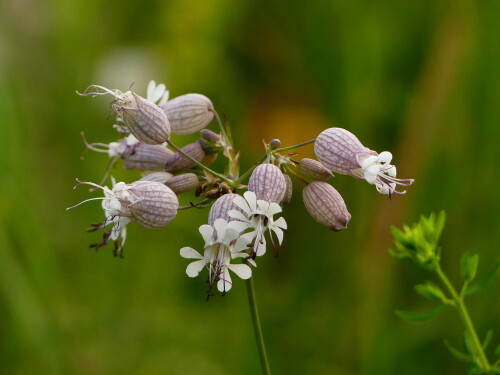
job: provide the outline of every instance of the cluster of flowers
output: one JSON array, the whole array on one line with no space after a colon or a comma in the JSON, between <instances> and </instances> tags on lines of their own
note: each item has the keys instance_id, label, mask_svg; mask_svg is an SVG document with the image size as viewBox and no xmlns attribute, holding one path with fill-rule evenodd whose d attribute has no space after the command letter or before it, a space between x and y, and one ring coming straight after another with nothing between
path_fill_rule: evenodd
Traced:
<instances>
[{"instance_id":1,"label":"cluster of flowers","mask_svg":"<svg viewBox=\"0 0 500 375\"><path fill-rule=\"evenodd\" d=\"M396 168L390 164L393 155L386 151L379 154L367 148L350 132L341 128L329 128L320 133L317 138L299 145L281 148L280 140L276 139L265 145L266 152L262 160L240 176L239 172L239 153L235 153L229 133L208 98L199 94L187 94L168 100L169 94L164 85L150 81L146 98L130 91L122 92L92 85L81 96L112 95L114 99L111 107L117 118L116 128L123 138L110 144L84 142L87 148L108 154L111 159L106 175L100 185L82 181L78 185L87 184L104 191L104 197L89 199L81 203L101 198L106 220L91 226L90 231L104 229L103 241L90 246L97 248L114 241L114 255L122 256L127 225L133 221L147 228L158 228L169 224L181 209L211 206L207 223L198 229L205 242L203 254L187 246L180 250L181 257L195 260L186 267L187 276L195 277L204 269L208 270L209 296L214 285L224 294L233 287L229 270L244 280L251 277L256 258L265 254L268 238L277 255L277 244L282 244L287 224L283 217L275 218L290 201L292 196L292 174L305 184L302 196L307 211L318 222L335 231L346 228L351 216L341 195L327 181L333 177L333 172L365 180L374 185L380 194L405 193L396 189L398 185L409 186L414 180L396 178ZM111 167L121 158L125 169L141 170L143 178L130 184L112 181L112 189L103 186ZM297 162L284 152L313 142L317 160L304 158ZM201 134L198 141L179 148L170 139L170 134L184 135L197 133ZM178 195L193 191L200 201L184 207L179 206ZM225 173L218 173L209 168L221 152L227 159ZM220 128L220 134L205 128L215 117Z\"/></svg>"}]
</instances>

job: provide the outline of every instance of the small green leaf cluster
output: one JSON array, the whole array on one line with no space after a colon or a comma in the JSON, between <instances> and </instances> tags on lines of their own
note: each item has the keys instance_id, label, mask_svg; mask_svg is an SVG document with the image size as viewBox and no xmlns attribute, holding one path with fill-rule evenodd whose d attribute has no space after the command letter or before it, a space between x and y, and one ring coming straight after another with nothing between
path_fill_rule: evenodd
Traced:
<instances>
[{"instance_id":1,"label":"small green leaf cluster","mask_svg":"<svg viewBox=\"0 0 500 375\"><path fill-rule=\"evenodd\" d=\"M438 243L445 221L445 212L441 211L437 217L433 212L428 218L421 216L419 222L411 227L405 225L402 230L391 226L391 230L395 241L396 250L389 250L390 254L401 259L409 259L425 269L432 271L439 262L440 258L440 250Z\"/></svg>"},{"instance_id":2,"label":"small green leaf cluster","mask_svg":"<svg viewBox=\"0 0 500 375\"><path fill-rule=\"evenodd\" d=\"M425 298L441 302L438 306L430 311L420 312L396 311L397 316L405 320L415 322L420 322L428 320L438 315L449 306L456 309L464 325L465 329L462 339L464 351L458 350L445 340L445 344L452 355L461 360L467 362L469 373L474 374L500 374L500 344L496 348L495 353L499 358L494 364L490 364L486 355L485 350L490 342L493 334L491 330L487 333L485 338L481 341L475 329L464 301L465 297L483 290L494 278L496 273L500 267L500 261L496 262L488 273L479 281L473 282L477 274L479 262L479 255L466 252L462 257L460 265L460 272L463 282L459 293L443 271L440 264L440 249L437 244L445 223L445 213L441 211L439 215L432 214L427 218L422 216L418 223L410 227L404 226L402 231L396 228L391 228L395 240L396 250L390 250L390 254L400 259L408 259L427 270L436 273L444 288L429 280L415 286L416 292Z\"/></svg>"}]
</instances>

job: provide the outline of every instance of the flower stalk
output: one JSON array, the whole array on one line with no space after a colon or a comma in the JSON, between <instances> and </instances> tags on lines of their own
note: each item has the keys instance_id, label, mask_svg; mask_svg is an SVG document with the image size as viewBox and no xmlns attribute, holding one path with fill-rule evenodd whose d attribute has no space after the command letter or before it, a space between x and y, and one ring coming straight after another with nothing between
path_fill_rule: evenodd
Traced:
<instances>
[{"instance_id":1,"label":"flower stalk","mask_svg":"<svg viewBox=\"0 0 500 375\"><path fill-rule=\"evenodd\" d=\"M259 355L263 375L270 375L271 373L267 354L261 326L255 294L253 279L251 278L246 281L246 286L248 298L249 305L255 337Z\"/></svg>"},{"instance_id":2,"label":"flower stalk","mask_svg":"<svg viewBox=\"0 0 500 375\"><path fill-rule=\"evenodd\" d=\"M279 148L274 151L276 152L282 152L290 150L304 146L315 142L316 140L317 139L313 139L299 144L282 148Z\"/></svg>"}]
</instances>

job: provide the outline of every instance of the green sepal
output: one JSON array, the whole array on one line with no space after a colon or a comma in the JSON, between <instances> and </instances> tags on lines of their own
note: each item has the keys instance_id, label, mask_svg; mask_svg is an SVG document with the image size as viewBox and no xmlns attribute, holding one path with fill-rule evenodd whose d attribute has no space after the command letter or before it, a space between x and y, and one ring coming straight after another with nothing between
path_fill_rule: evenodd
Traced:
<instances>
[{"instance_id":1,"label":"green sepal","mask_svg":"<svg viewBox=\"0 0 500 375\"><path fill-rule=\"evenodd\" d=\"M432 310L425 312L411 312L398 310L394 312L400 317L400 318L407 321L416 322L421 322L426 321L436 316L444 310L447 306L448 305L443 304Z\"/></svg>"},{"instance_id":2,"label":"green sepal","mask_svg":"<svg viewBox=\"0 0 500 375\"><path fill-rule=\"evenodd\" d=\"M497 261L492 268L484 278L477 282L467 287L467 288L464 293L465 296L468 296L478 292L482 290L492 282L494 278L496 273L500 267L500 261Z\"/></svg>"},{"instance_id":3,"label":"green sepal","mask_svg":"<svg viewBox=\"0 0 500 375\"><path fill-rule=\"evenodd\" d=\"M461 260L461 275L464 280L464 281L468 282L473 280L476 276L479 259L479 258L478 254L472 255L472 256L467 252L465 252L462 257Z\"/></svg>"},{"instance_id":4,"label":"green sepal","mask_svg":"<svg viewBox=\"0 0 500 375\"><path fill-rule=\"evenodd\" d=\"M435 300L444 301L446 298L443 291L434 283L430 281L426 281L425 284L419 284L415 286L415 289L417 293L426 298Z\"/></svg>"},{"instance_id":5,"label":"green sepal","mask_svg":"<svg viewBox=\"0 0 500 375\"><path fill-rule=\"evenodd\" d=\"M449 340L444 340L444 343L447 348L453 356L460 360L467 362L471 362L472 360L471 356L458 350L451 345L448 341Z\"/></svg>"}]
</instances>

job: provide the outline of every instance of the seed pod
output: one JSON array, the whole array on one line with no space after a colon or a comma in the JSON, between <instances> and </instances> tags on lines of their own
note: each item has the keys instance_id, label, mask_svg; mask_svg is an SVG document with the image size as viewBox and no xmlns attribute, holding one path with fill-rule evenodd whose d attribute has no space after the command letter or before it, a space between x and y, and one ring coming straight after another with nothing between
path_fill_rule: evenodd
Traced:
<instances>
[{"instance_id":1,"label":"seed pod","mask_svg":"<svg viewBox=\"0 0 500 375\"><path fill-rule=\"evenodd\" d=\"M343 199L336 189L335 189L328 183L320 181L314 181L306 186L303 190L303 201L310 215L319 223L328 227L334 231L338 231L346 228L351 216L347 209Z\"/></svg>"},{"instance_id":2,"label":"seed pod","mask_svg":"<svg viewBox=\"0 0 500 375\"><path fill-rule=\"evenodd\" d=\"M164 184L171 178L174 176L171 173L167 172L154 172L148 174L140 179L140 181L144 181L157 182Z\"/></svg>"},{"instance_id":3,"label":"seed pod","mask_svg":"<svg viewBox=\"0 0 500 375\"><path fill-rule=\"evenodd\" d=\"M170 121L172 132L175 134L181 135L192 134L202 129L213 119L214 113L214 109L213 105L209 99L203 95L199 94L187 94L175 98L167 102L161 106Z\"/></svg>"},{"instance_id":4,"label":"seed pod","mask_svg":"<svg viewBox=\"0 0 500 375\"><path fill-rule=\"evenodd\" d=\"M134 219L141 225L148 228L158 228L167 225L175 218L179 204L176 194L168 187L163 184L157 182L141 181L137 181L129 185L129 190L137 199L128 206L131 216Z\"/></svg>"},{"instance_id":5,"label":"seed pod","mask_svg":"<svg viewBox=\"0 0 500 375\"><path fill-rule=\"evenodd\" d=\"M331 171L325 167L322 163L313 159L308 158L304 158L300 160L298 167L298 171L303 175L314 180L327 181L334 177Z\"/></svg>"},{"instance_id":6,"label":"seed pod","mask_svg":"<svg viewBox=\"0 0 500 375\"><path fill-rule=\"evenodd\" d=\"M174 152L163 146L157 145L151 145L142 143L138 143L132 146L129 146L125 152L121 154L124 161L124 169L134 169L146 171L163 171L166 163L174 153Z\"/></svg>"},{"instance_id":7,"label":"seed pod","mask_svg":"<svg viewBox=\"0 0 500 375\"><path fill-rule=\"evenodd\" d=\"M164 111L155 104L134 93L128 91L120 96L114 106L117 111L121 113L123 121L130 131L140 142L148 144L156 145L164 143L169 138L171 127L168 119Z\"/></svg>"},{"instance_id":8,"label":"seed pod","mask_svg":"<svg viewBox=\"0 0 500 375\"><path fill-rule=\"evenodd\" d=\"M281 199L280 205L283 207L289 204L291 200L293 191L293 186L291 178L288 174L284 174L286 188L285 193L282 200Z\"/></svg>"},{"instance_id":9,"label":"seed pod","mask_svg":"<svg viewBox=\"0 0 500 375\"><path fill-rule=\"evenodd\" d=\"M362 160L372 155L377 155L377 153L363 146L356 136L345 129L339 128L329 128L320 133L315 142L314 149L316 155L318 159L325 167L334 172L359 178L363 178L360 165Z\"/></svg>"},{"instance_id":10,"label":"seed pod","mask_svg":"<svg viewBox=\"0 0 500 375\"><path fill-rule=\"evenodd\" d=\"M270 202L280 203L284 196L286 189L286 183L284 175L279 168L272 164L265 163L256 167L249 180L248 187L248 191L253 191L258 199Z\"/></svg>"},{"instance_id":11,"label":"seed pod","mask_svg":"<svg viewBox=\"0 0 500 375\"><path fill-rule=\"evenodd\" d=\"M209 225L213 225L216 219L223 219L228 222L236 220L229 216L228 212L232 210L237 210L241 212L245 215L244 211L232 201L240 195L231 193L223 195L216 200L212 206L209 213L208 221Z\"/></svg>"},{"instance_id":12,"label":"seed pod","mask_svg":"<svg viewBox=\"0 0 500 375\"><path fill-rule=\"evenodd\" d=\"M220 140L220 135L208 129L202 129L200 132L201 137L206 140L210 142L216 142Z\"/></svg>"},{"instance_id":13,"label":"seed pod","mask_svg":"<svg viewBox=\"0 0 500 375\"><path fill-rule=\"evenodd\" d=\"M193 173L186 173L173 177L164 184L169 187L174 193L179 194L189 191L196 188L199 183L198 176Z\"/></svg>"},{"instance_id":14,"label":"seed pod","mask_svg":"<svg viewBox=\"0 0 500 375\"><path fill-rule=\"evenodd\" d=\"M190 160L181 154L176 152L170 158L165 165L165 169L166 171L175 173L176 172L193 167L195 164ZM200 161L204 158L205 154L202 149L198 142L192 143L185 146L181 149L182 151L196 160Z\"/></svg>"}]
</instances>

